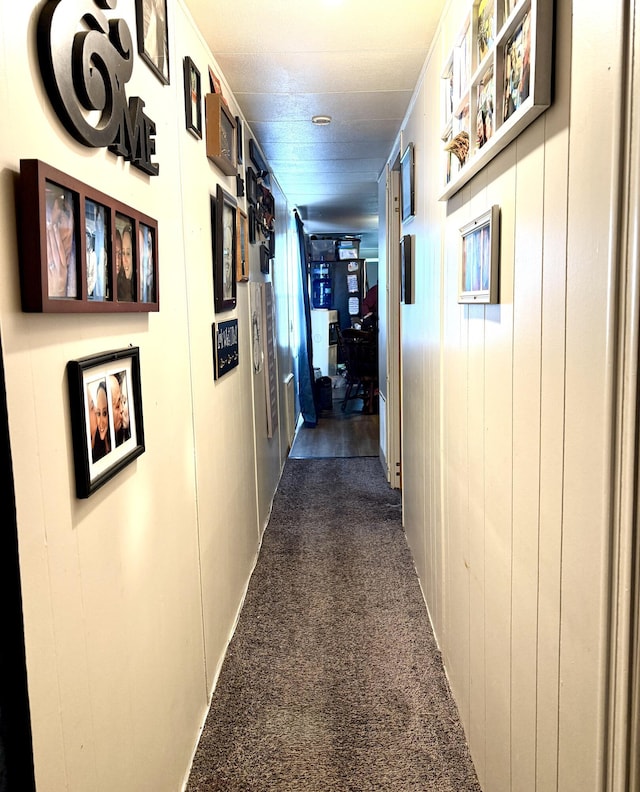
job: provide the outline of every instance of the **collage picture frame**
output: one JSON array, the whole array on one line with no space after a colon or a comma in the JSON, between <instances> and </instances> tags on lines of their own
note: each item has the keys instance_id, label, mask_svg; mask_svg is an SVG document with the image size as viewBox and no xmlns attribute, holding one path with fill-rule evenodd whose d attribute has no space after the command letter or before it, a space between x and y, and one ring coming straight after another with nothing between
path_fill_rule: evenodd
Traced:
<instances>
[{"instance_id":1,"label":"collage picture frame","mask_svg":"<svg viewBox=\"0 0 640 792\"><path fill-rule=\"evenodd\" d=\"M23 311L49 313L151 312L159 309L158 225L156 220L60 171L39 160L21 160L19 192L20 274Z\"/></svg>"}]
</instances>

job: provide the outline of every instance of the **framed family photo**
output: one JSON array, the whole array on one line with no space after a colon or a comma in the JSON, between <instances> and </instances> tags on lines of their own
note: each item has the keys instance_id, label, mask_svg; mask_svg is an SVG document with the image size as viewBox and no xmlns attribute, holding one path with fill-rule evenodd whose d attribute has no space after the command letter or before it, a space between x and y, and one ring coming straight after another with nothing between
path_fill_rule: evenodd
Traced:
<instances>
[{"instance_id":1,"label":"framed family photo","mask_svg":"<svg viewBox=\"0 0 640 792\"><path fill-rule=\"evenodd\" d=\"M167 8L167 0L135 0L136 5L137 38L139 54L163 84L169 84L170 79L169 66L168 43Z\"/></svg>"},{"instance_id":2,"label":"framed family photo","mask_svg":"<svg viewBox=\"0 0 640 792\"><path fill-rule=\"evenodd\" d=\"M68 361L67 372L77 498L87 498L145 451L140 377L139 348L132 347Z\"/></svg>"},{"instance_id":3,"label":"framed family photo","mask_svg":"<svg viewBox=\"0 0 640 792\"><path fill-rule=\"evenodd\" d=\"M482 303L489 304L498 302L499 235L499 225L500 211L498 205L494 205L490 209L461 228L461 253L459 303Z\"/></svg>"}]
</instances>

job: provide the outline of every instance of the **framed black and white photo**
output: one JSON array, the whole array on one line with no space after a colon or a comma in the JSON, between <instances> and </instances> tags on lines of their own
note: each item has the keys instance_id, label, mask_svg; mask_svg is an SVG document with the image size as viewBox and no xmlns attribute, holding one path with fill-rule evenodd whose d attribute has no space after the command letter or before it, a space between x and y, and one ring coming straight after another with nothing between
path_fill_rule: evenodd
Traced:
<instances>
[{"instance_id":1,"label":"framed black and white photo","mask_svg":"<svg viewBox=\"0 0 640 792\"><path fill-rule=\"evenodd\" d=\"M195 137L200 139L202 136L202 113L201 90L201 74L189 56L184 58L183 66L184 72L184 92L186 129L192 133Z\"/></svg>"},{"instance_id":2,"label":"framed black and white photo","mask_svg":"<svg viewBox=\"0 0 640 792\"><path fill-rule=\"evenodd\" d=\"M136 0L136 16L138 51L141 57L156 75L163 84L170 84L168 45L167 5L166 0Z\"/></svg>"},{"instance_id":3,"label":"framed black and white photo","mask_svg":"<svg viewBox=\"0 0 640 792\"><path fill-rule=\"evenodd\" d=\"M214 299L215 311L220 312L233 309L236 304L236 259L237 255L236 238L236 222L237 204L235 198L218 185L215 199L211 196L211 211L213 239L213 265Z\"/></svg>"},{"instance_id":4,"label":"framed black and white photo","mask_svg":"<svg viewBox=\"0 0 640 792\"><path fill-rule=\"evenodd\" d=\"M69 361L67 365L67 374L77 498L87 498L145 451L140 374L139 350L136 346Z\"/></svg>"},{"instance_id":5,"label":"framed black and white photo","mask_svg":"<svg viewBox=\"0 0 640 792\"><path fill-rule=\"evenodd\" d=\"M402 221L406 222L415 216L415 199L414 176L414 148L413 143L408 143L402 155L400 164L401 186L401 201Z\"/></svg>"},{"instance_id":6,"label":"framed black and white photo","mask_svg":"<svg viewBox=\"0 0 640 792\"><path fill-rule=\"evenodd\" d=\"M459 303L498 303L499 237L499 225L500 211L498 205L494 205L490 209L461 228L461 249Z\"/></svg>"}]
</instances>

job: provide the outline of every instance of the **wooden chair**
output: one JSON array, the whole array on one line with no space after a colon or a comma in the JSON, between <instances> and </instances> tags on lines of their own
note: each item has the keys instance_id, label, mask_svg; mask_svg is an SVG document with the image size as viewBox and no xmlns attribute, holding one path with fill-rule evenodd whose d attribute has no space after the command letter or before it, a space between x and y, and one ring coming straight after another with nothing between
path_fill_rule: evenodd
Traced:
<instances>
[{"instance_id":1,"label":"wooden chair","mask_svg":"<svg viewBox=\"0 0 640 792\"><path fill-rule=\"evenodd\" d=\"M341 406L343 412L349 400L359 398L363 399L363 412L374 413L375 399L378 387L378 355L377 332L370 332L353 329L338 330L338 341L345 365L347 388Z\"/></svg>"}]
</instances>

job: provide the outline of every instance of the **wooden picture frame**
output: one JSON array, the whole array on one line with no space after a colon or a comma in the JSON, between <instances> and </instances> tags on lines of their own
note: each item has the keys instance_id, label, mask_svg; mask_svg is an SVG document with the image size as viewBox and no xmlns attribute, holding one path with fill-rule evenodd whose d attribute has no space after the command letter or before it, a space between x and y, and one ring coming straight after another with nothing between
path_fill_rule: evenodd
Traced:
<instances>
[{"instance_id":1,"label":"wooden picture frame","mask_svg":"<svg viewBox=\"0 0 640 792\"><path fill-rule=\"evenodd\" d=\"M185 119L186 129L198 139L202 139L202 111L201 76L199 71L190 57L186 56L183 61L184 92L185 110Z\"/></svg>"},{"instance_id":2,"label":"wooden picture frame","mask_svg":"<svg viewBox=\"0 0 640 792\"><path fill-rule=\"evenodd\" d=\"M207 157L218 166L225 175L230 176L237 174L237 157L236 120L223 100L221 94L209 93L205 97L206 133L206 149Z\"/></svg>"},{"instance_id":3,"label":"wooden picture frame","mask_svg":"<svg viewBox=\"0 0 640 792\"><path fill-rule=\"evenodd\" d=\"M443 190L439 200L446 200L452 196L550 106L552 99L554 0L522 0L518 2L491 0L468 0L468 13L441 72L442 109L441 136L443 143L442 163Z\"/></svg>"},{"instance_id":4,"label":"wooden picture frame","mask_svg":"<svg viewBox=\"0 0 640 792\"><path fill-rule=\"evenodd\" d=\"M498 204L494 206L461 228L461 252L458 303L480 303L489 304L498 302L499 239L500 212Z\"/></svg>"},{"instance_id":5,"label":"wooden picture frame","mask_svg":"<svg viewBox=\"0 0 640 792\"><path fill-rule=\"evenodd\" d=\"M214 305L216 313L230 310L236 307L236 275L237 269L236 222L237 206L236 199L219 185L217 185L215 198L211 197L211 208L213 236L213 261Z\"/></svg>"},{"instance_id":6,"label":"wooden picture frame","mask_svg":"<svg viewBox=\"0 0 640 792\"><path fill-rule=\"evenodd\" d=\"M140 56L163 84L169 84L170 80L168 41L167 4L166 0L135 0L137 37L138 51Z\"/></svg>"},{"instance_id":7,"label":"wooden picture frame","mask_svg":"<svg viewBox=\"0 0 640 792\"><path fill-rule=\"evenodd\" d=\"M241 118L238 116L236 116L236 136L237 140L236 144L237 156L237 163L242 165L244 157L243 132L243 126Z\"/></svg>"},{"instance_id":8,"label":"wooden picture frame","mask_svg":"<svg viewBox=\"0 0 640 792\"><path fill-rule=\"evenodd\" d=\"M239 282L247 282L249 279L249 232L248 215L238 206L237 211L236 248L236 280Z\"/></svg>"},{"instance_id":9,"label":"wooden picture frame","mask_svg":"<svg viewBox=\"0 0 640 792\"><path fill-rule=\"evenodd\" d=\"M37 159L20 161L19 210L20 271L23 311L49 313L151 312L159 309L158 221Z\"/></svg>"},{"instance_id":10,"label":"wooden picture frame","mask_svg":"<svg viewBox=\"0 0 640 792\"><path fill-rule=\"evenodd\" d=\"M87 498L143 453L145 449L140 372L139 350L136 346L69 361L67 365L67 375L77 498Z\"/></svg>"},{"instance_id":11,"label":"wooden picture frame","mask_svg":"<svg viewBox=\"0 0 640 792\"><path fill-rule=\"evenodd\" d=\"M214 363L214 379L217 380L239 365L238 320L232 319L230 320L212 324L213 355Z\"/></svg>"},{"instance_id":12,"label":"wooden picture frame","mask_svg":"<svg viewBox=\"0 0 640 792\"><path fill-rule=\"evenodd\" d=\"M402 222L407 222L415 216L415 191L414 180L415 176L414 159L414 148L413 143L408 143L401 157L400 166L401 192L401 214Z\"/></svg>"},{"instance_id":13,"label":"wooden picture frame","mask_svg":"<svg viewBox=\"0 0 640 792\"><path fill-rule=\"evenodd\" d=\"M414 263L413 248L413 237L410 235L404 235L400 241L401 280L401 302L412 305L415 301L414 294L414 276L413 267Z\"/></svg>"}]
</instances>

